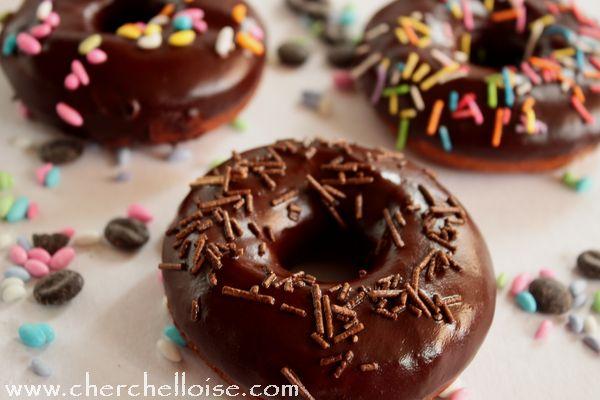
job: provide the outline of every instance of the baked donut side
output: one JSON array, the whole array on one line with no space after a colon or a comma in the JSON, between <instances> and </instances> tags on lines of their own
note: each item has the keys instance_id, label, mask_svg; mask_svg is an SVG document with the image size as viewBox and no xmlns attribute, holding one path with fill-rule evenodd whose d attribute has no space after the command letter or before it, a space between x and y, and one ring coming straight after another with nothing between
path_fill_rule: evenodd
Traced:
<instances>
[{"instance_id":1,"label":"baked donut side","mask_svg":"<svg viewBox=\"0 0 600 400\"><path fill-rule=\"evenodd\" d=\"M55 126L75 136L96 141L108 146L123 146L139 143L173 143L193 138L233 119L251 98L260 80L265 63L264 28L254 10L243 1L231 0L218 1L196 0L191 2L123 0L113 1L89 0L77 2L58 0L52 2L52 15L42 20L37 15L43 1L26 0L20 10L7 19L0 39L5 46L1 61L5 73L15 92L15 98L25 106L33 119Z\"/></svg>"},{"instance_id":2,"label":"baked donut side","mask_svg":"<svg viewBox=\"0 0 600 400\"><path fill-rule=\"evenodd\" d=\"M302 383L305 398L332 399L426 399L434 396L457 377L475 355L487 332L494 314L495 288L490 256L481 235L462 205L423 170L406 161L401 154L342 143L285 141L237 155L193 184L191 193L186 197L164 241L162 269L165 289L173 319L191 348L229 380L247 389L255 385ZM315 274L302 269L317 263Z\"/></svg>"},{"instance_id":3,"label":"baked donut side","mask_svg":"<svg viewBox=\"0 0 600 400\"><path fill-rule=\"evenodd\" d=\"M520 2L457 2L445 4L434 0L416 2L397 0L379 11L367 26L359 63L353 73L361 81L362 87L378 113L398 137L398 146L402 149L407 142L411 150L439 163L453 167L489 171L523 172L555 169L594 149L600 140L600 99L597 78L600 66L597 59L599 27L573 5L565 6L553 1L527 0Z\"/></svg>"}]
</instances>

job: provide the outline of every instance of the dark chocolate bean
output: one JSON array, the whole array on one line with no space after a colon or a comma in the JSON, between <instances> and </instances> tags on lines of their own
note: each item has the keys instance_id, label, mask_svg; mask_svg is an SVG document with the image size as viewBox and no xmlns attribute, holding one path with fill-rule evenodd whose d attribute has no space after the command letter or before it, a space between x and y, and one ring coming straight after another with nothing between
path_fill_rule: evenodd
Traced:
<instances>
[{"instance_id":1,"label":"dark chocolate bean","mask_svg":"<svg viewBox=\"0 0 600 400\"><path fill-rule=\"evenodd\" d=\"M135 250L143 246L149 239L149 233L146 226L141 222L137 220L128 218L116 218L109 222L104 231L105 238L114 246L123 250Z\"/></svg>"},{"instance_id":2,"label":"dark chocolate bean","mask_svg":"<svg viewBox=\"0 0 600 400\"><path fill-rule=\"evenodd\" d=\"M70 270L63 270L52 273L41 279L37 282L34 288L34 297L38 303L45 305L61 305L71 300L79 294L83 287L84 283L83 277L77 272Z\"/></svg>"},{"instance_id":3,"label":"dark chocolate bean","mask_svg":"<svg viewBox=\"0 0 600 400\"><path fill-rule=\"evenodd\" d=\"M301 14L307 15L313 18L319 19L323 20L328 18L331 12L331 5L329 0L286 0L288 7L295 12Z\"/></svg>"},{"instance_id":4,"label":"dark chocolate bean","mask_svg":"<svg viewBox=\"0 0 600 400\"><path fill-rule=\"evenodd\" d=\"M69 139L59 139L43 144L39 149L39 157L45 162L56 164L65 164L76 160L82 155L84 148L82 143L78 141Z\"/></svg>"},{"instance_id":5,"label":"dark chocolate bean","mask_svg":"<svg viewBox=\"0 0 600 400\"><path fill-rule=\"evenodd\" d=\"M327 58L329 63L333 66L339 68L347 68L352 67L356 60L356 46L352 44L348 43L332 47L328 52Z\"/></svg>"},{"instance_id":6,"label":"dark chocolate bean","mask_svg":"<svg viewBox=\"0 0 600 400\"><path fill-rule=\"evenodd\" d=\"M577 266L580 273L584 276L591 279L600 279L600 251L591 250L581 253L577 259Z\"/></svg>"},{"instance_id":7,"label":"dark chocolate bean","mask_svg":"<svg viewBox=\"0 0 600 400\"><path fill-rule=\"evenodd\" d=\"M309 52L306 46L302 44L295 41L288 41L279 46L278 51L278 55L280 62L284 65L292 67L298 67L304 64L307 60L309 56Z\"/></svg>"},{"instance_id":8,"label":"dark chocolate bean","mask_svg":"<svg viewBox=\"0 0 600 400\"><path fill-rule=\"evenodd\" d=\"M54 234L33 234L32 238L34 247L40 247L46 250L52 255L57 251L64 247L69 243L70 239L67 235L60 233L56 233Z\"/></svg>"},{"instance_id":9,"label":"dark chocolate bean","mask_svg":"<svg viewBox=\"0 0 600 400\"><path fill-rule=\"evenodd\" d=\"M572 297L567 287L561 283L553 279L547 278L539 278L530 283L529 290L537 302L537 308L539 312L550 314L562 314L570 310L572 306Z\"/></svg>"}]
</instances>

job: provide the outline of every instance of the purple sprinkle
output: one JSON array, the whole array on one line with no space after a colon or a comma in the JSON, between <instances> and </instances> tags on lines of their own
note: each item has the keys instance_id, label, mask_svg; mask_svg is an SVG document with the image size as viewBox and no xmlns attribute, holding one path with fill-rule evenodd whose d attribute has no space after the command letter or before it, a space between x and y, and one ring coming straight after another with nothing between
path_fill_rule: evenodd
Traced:
<instances>
[{"instance_id":1,"label":"purple sprinkle","mask_svg":"<svg viewBox=\"0 0 600 400\"><path fill-rule=\"evenodd\" d=\"M600 354L600 341L595 337L591 336L587 336L583 338L583 343L589 348L595 352L599 354Z\"/></svg>"},{"instance_id":2,"label":"purple sprinkle","mask_svg":"<svg viewBox=\"0 0 600 400\"><path fill-rule=\"evenodd\" d=\"M114 180L117 182L122 183L130 181L132 178L132 176L130 172L126 171L120 171L114 178Z\"/></svg>"}]
</instances>

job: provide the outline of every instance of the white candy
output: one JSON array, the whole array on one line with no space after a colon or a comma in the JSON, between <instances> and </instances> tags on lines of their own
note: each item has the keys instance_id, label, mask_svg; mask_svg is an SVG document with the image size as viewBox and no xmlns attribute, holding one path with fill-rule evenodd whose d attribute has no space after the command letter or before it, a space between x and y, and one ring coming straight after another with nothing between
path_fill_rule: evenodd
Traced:
<instances>
[{"instance_id":1,"label":"white candy","mask_svg":"<svg viewBox=\"0 0 600 400\"><path fill-rule=\"evenodd\" d=\"M170 21L168 16L167 15L159 14L151 19L148 23L149 24L154 24L163 26L168 24Z\"/></svg>"},{"instance_id":2,"label":"white candy","mask_svg":"<svg viewBox=\"0 0 600 400\"><path fill-rule=\"evenodd\" d=\"M33 145L33 141L29 138L22 135L17 136L13 137L10 140L10 144L15 147L19 149L26 150L32 147Z\"/></svg>"},{"instance_id":3,"label":"white candy","mask_svg":"<svg viewBox=\"0 0 600 400\"><path fill-rule=\"evenodd\" d=\"M0 236L0 250L3 250L8 249L13 243L14 245L14 239L10 234L6 233L1 233Z\"/></svg>"},{"instance_id":4,"label":"white candy","mask_svg":"<svg viewBox=\"0 0 600 400\"><path fill-rule=\"evenodd\" d=\"M459 389L463 387L463 385L459 377L453 383L446 388L443 392L438 395L441 398L445 398L449 397L452 393Z\"/></svg>"},{"instance_id":5,"label":"white candy","mask_svg":"<svg viewBox=\"0 0 600 400\"><path fill-rule=\"evenodd\" d=\"M585 334L590 335L595 335L595 334L598 330L598 323L594 315L589 315L586 319L585 318L583 330Z\"/></svg>"},{"instance_id":6,"label":"white candy","mask_svg":"<svg viewBox=\"0 0 600 400\"><path fill-rule=\"evenodd\" d=\"M3 291L9 287L14 286L24 286L24 282L20 279L16 277L11 277L4 279L0 284L0 292Z\"/></svg>"},{"instance_id":7,"label":"white candy","mask_svg":"<svg viewBox=\"0 0 600 400\"><path fill-rule=\"evenodd\" d=\"M5 288L2 292L2 300L7 303L12 303L25 298L27 293L25 287L22 285L14 284Z\"/></svg>"},{"instance_id":8,"label":"white candy","mask_svg":"<svg viewBox=\"0 0 600 400\"><path fill-rule=\"evenodd\" d=\"M48 0L44 0L40 4L37 9L36 16L40 21L45 21L53 11L53 6L52 1Z\"/></svg>"},{"instance_id":9,"label":"white candy","mask_svg":"<svg viewBox=\"0 0 600 400\"><path fill-rule=\"evenodd\" d=\"M156 346L161 355L168 360L176 363L181 361L182 357L177 345L170 341L162 338L157 341Z\"/></svg>"},{"instance_id":10,"label":"white candy","mask_svg":"<svg viewBox=\"0 0 600 400\"><path fill-rule=\"evenodd\" d=\"M153 34L140 37L137 42L138 47L142 49L150 50L159 48L162 44L163 41L162 34L158 33Z\"/></svg>"},{"instance_id":11,"label":"white candy","mask_svg":"<svg viewBox=\"0 0 600 400\"><path fill-rule=\"evenodd\" d=\"M229 26L225 26L227 27L222 28L218 35L216 42L215 49L217 53L223 58L226 58L235 48L234 37L235 33L233 28Z\"/></svg>"},{"instance_id":12,"label":"white candy","mask_svg":"<svg viewBox=\"0 0 600 400\"><path fill-rule=\"evenodd\" d=\"M75 235L73 242L74 245L82 247L95 245L101 242L102 236L100 232L94 231L84 231Z\"/></svg>"}]
</instances>

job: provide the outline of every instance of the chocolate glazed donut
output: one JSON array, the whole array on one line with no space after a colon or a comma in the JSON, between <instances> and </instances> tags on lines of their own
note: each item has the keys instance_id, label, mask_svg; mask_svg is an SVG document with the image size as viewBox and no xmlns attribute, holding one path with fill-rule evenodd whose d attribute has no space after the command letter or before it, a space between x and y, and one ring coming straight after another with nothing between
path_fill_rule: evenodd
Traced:
<instances>
[{"instance_id":1,"label":"chocolate glazed donut","mask_svg":"<svg viewBox=\"0 0 600 400\"><path fill-rule=\"evenodd\" d=\"M249 390L253 385L296 384L305 399L382 399L415 400L430 399L451 383L474 357L491 324L495 306L495 288L490 256L477 228L460 203L423 170L406 161L401 154L341 143L282 141L270 146L235 155L232 159L191 184L191 193L186 197L164 240L162 269L169 307L176 325L192 349L225 378ZM314 275L303 267L316 264Z\"/></svg>"},{"instance_id":2,"label":"chocolate glazed donut","mask_svg":"<svg viewBox=\"0 0 600 400\"><path fill-rule=\"evenodd\" d=\"M398 0L391 3L376 14L367 27L358 67L354 71L378 113L398 135L398 146L403 147L408 137L410 149L439 163L453 167L489 171L539 171L557 168L595 147L600 140L600 100L598 83L600 63L597 57L599 46L600 28L574 5L560 5L554 1L533 0L517 1L470 1L449 3L433 0L412 1Z\"/></svg>"},{"instance_id":3,"label":"chocolate glazed donut","mask_svg":"<svg viewBox=\"0 0 600 400\"><path fill-rule=\"evenodd\" d=\"M93 140L109 146L122 146L137 143L171 143L193 138L234 118L250 99L260 79L265 62L262 25L254 11L242 0L195 0L190 2L157 0L54 0L52 14L39 16L41 0L26 0L18 12L8 18L2 33L3 53L2 66L15 92L15 97L26 106L32 118L58 127L75 136ZM174 21L184 15L183 21Z\"/></svg>"}]
</instances>

